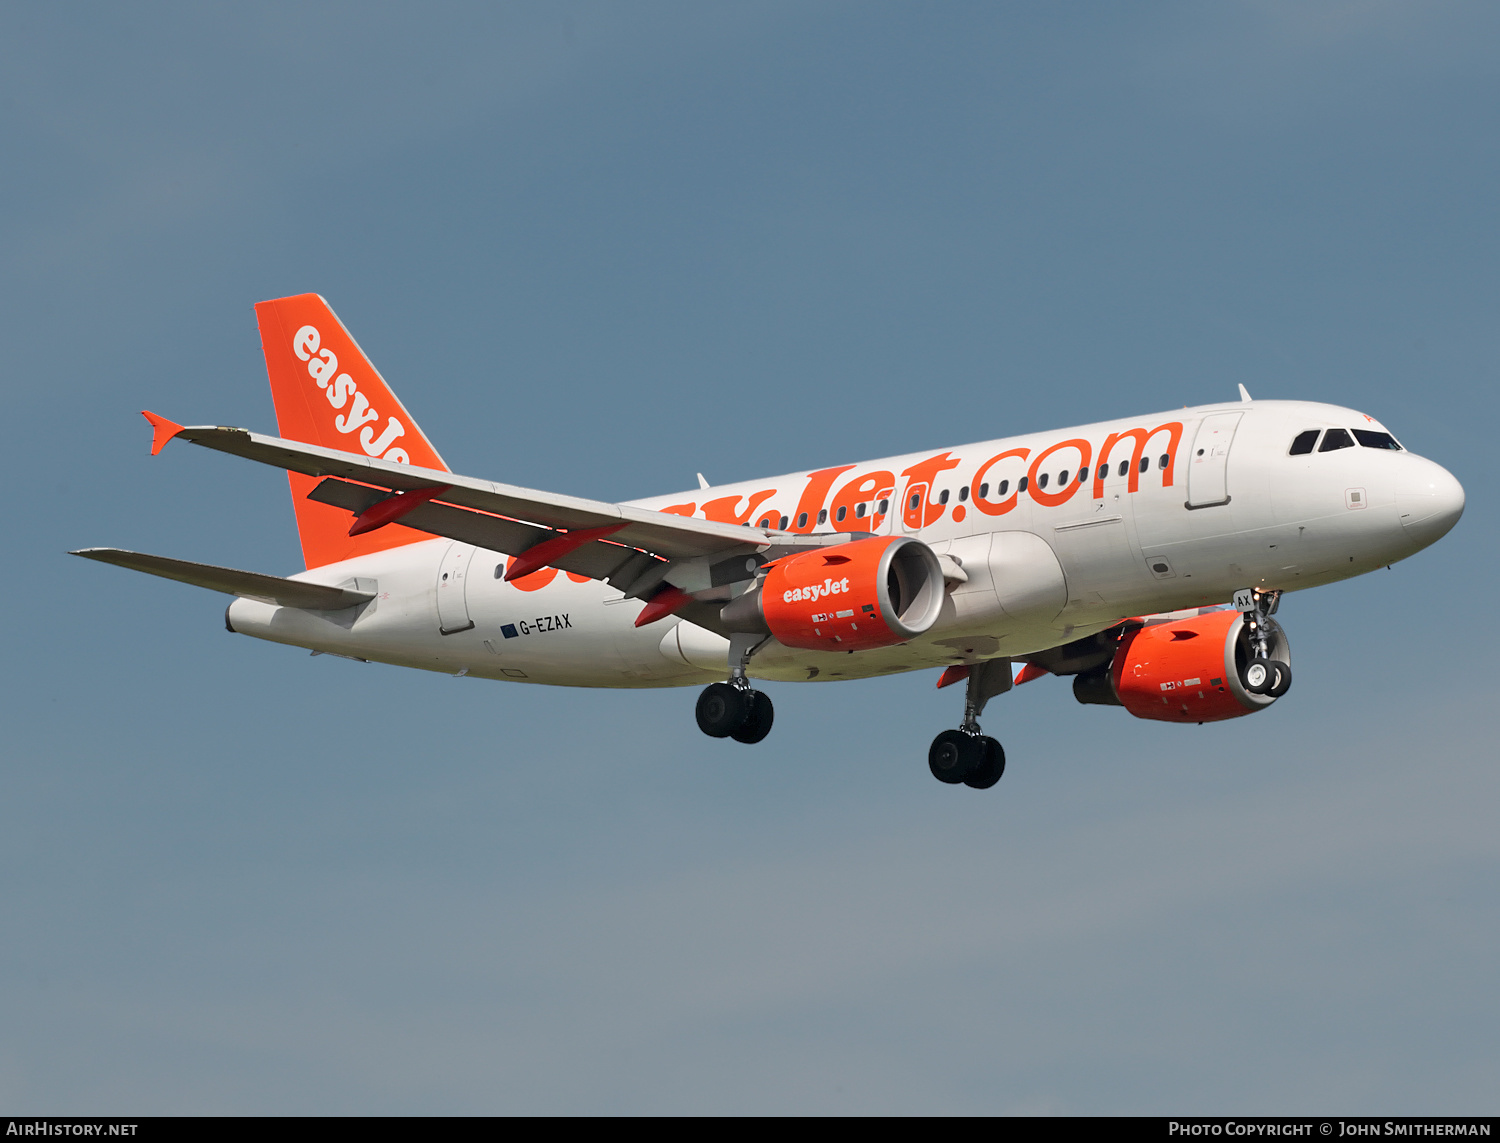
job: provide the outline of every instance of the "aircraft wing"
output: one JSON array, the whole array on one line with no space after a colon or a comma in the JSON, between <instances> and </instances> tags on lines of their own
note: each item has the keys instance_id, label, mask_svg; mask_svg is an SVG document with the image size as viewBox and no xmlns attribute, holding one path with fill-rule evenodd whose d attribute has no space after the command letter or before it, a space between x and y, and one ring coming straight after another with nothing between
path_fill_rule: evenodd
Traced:
<instances>
[{"instance_id":1,"label":"aircraft wing","mask_svg":"<svg viewBox=\"0 0 1500 1143\"><path fill-rule=\"evenodd\" d=\"M557 549L541 564L607 581L627 594L643 595L665 581L691 593L748 577L746 559L771 548L816 547L850 537L810 536L703 520L648 509L545 492L360 455L222 426L178 427L166 421L173 432L158 431L157 450L171 436L279 468L324 478L309 497L345 509L358 517L390 501L390 493L420 493L413 506L392 517L406 526L516 556L547 542ZM572 543L582 532L598 536L583 543Z\"/></svg>"}]
</instances>

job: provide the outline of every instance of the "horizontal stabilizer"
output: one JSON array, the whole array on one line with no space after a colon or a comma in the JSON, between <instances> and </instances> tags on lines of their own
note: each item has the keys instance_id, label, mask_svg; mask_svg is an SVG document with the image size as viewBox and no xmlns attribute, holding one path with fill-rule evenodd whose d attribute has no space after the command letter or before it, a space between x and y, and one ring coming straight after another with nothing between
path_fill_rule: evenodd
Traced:
<instances>
[{"instance_id":1,"label":"horizontal stabilizer","mask_svg":"<svg viewBox=\"0 0 1500 1143\"><path fill-rule=\"evenodd\" d=\"M75 555L230 594L291 607L314 610L339 610L359 605L374 598L372 593L294 580L240 570L111 548L92 548L70 552Z\"/></svg>"}]
</instances>

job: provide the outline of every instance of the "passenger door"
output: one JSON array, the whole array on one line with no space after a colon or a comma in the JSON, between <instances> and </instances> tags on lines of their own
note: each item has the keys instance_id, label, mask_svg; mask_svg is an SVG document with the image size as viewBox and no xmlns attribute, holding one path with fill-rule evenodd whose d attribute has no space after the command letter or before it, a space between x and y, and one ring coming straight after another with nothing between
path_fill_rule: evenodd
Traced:
<instances>
[{"instance_id":1,"label":"passenger door","mask_svg":"<svg viewBox=\"0 0 1500 1143\"><path fill-rule=\"evenodd\" d=\"M470 629L475 626L469 615L466 598L466 584L469 566L476 550L473 546L459 542L452 542L441 559L436 589L437 608L440 634L447 635Z\"/></svg>"},{"instance_id":2,"label":"passenger door","mask_svg":"<svg viewBox=\"0 0 1500 1143\"><path fill-rule=\"evenodd\" d=\"M1230 497L1227 490L1227 459L1235 432L1243 412L1210 414L1200 423L1194 441L1188 469L1188 484L1187 507L1200 508L1229 503Z\"/></svg>"}]
</instances>

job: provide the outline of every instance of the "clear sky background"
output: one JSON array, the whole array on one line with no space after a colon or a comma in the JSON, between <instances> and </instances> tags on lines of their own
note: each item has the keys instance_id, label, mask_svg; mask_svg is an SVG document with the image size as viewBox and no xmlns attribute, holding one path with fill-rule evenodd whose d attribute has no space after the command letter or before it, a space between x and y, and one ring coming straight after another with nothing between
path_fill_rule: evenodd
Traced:
<instances>
[{"instance_id":1,"label":"clear sky background","mask_svg":"<svg viewBox=\"0 0 1500 1143\"><path fill-rule=\"evenodd\" d=\"M360 1112L697 1113L1494 1113L1500 1084L1500 860L1493 472L1500 303L1500 7L1485 3L801 4L6 5L0 12L0 372L6 417L0 775L0 1110L17 1113ZM1160 726L1074 702L1066 682L1046 678L993 702L985 722L1011 761L989 793L940 786L924 765L928 740L962 713L932 672L858 683L775 686L776 732L758 749L705 739L692 723L693 691L547 690L362 665L224 633L221 596L64 556L69 547L113 545L282 574L301 569L286 484L278 472L180 445L151 460L142 407L182 421L275 429L251 304L304 290L324 293L458 472L605 499L624 499L879 455L1252 395L1334 401L1366 410L1463 481L1469 509L1450 537L1393 569L1285 599L1297 685L1270 713L1209 727Z\"/></svg>"}]
</instances>

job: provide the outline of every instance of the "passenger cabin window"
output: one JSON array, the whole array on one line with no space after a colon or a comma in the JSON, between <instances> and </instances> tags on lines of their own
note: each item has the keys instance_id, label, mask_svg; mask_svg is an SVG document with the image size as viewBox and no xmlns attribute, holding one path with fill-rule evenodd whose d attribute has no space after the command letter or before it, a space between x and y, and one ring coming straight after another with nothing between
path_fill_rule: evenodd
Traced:
<instances>
[{"instance_id":1,"label":"passenger cabin window","mask_svg":"<svg viewBox=\"0 0 1500 1143\"><path fill-rule=\"evenodd\" d=\"M798 515L797 520L797 527L800 529L806 527L808 519L808 513L804 512Z\"/></svg>"},{"instance_id":2,"label":"passenger cabin window","mask_svg":"<svg viewBox=\"0 0 1500 1143\"><path fill-rule=\"evenodd\" d=\"M970 489L969 486L961 486L959 493L959 498L960 502L965 502L968 498Z\"/></svg>"},{"instance_id":3,"label":"passenger cabin window","mask_svg":"<svg viewBox=\"0 0 1500 1143\"><path fill-rule=\"evenodd\" d=\"M1123 477L1127 475L1129 470L1129 460L1122 460L1118 467L1118 476Z\"/></svg>"},{"instance_id":4,"label":"passenger cabin window","mask_svg":"<svg viewBox=\"0 0 1500 1143\"><path fill-rule=\"evenodd\" d=\"M879 503L879 513L884 514L888 512L889 506L889 499L882 499Z\"/></svg>"},{"instance_id":5,"label":"passenger cabin window","mask_svg":"<svg viewBox=\"0 0 1500 1143\"><path fill-rule=\"evenodd\" d=\"M1041 473L1038 478L1038 488L1046 488L1048 483L1049 475L1045 473Z\"/></svg>"},{"instance_id":6,"label":"passenger cabin window","mask_svg":"<svg viewBox=\"0 0 1500 1143\"><path fill-rule=\"evenodd\" d=\"M1026 491L1028 484L1028 477L1023 477L1020 478L1018 485L1018 491L1022 492Z\"/></svg>"},{"instance_id":7,"label":"passenger cabin window","mask_svg":"<svg viewBox=\"0 0 1500 1143\"><path fill-rule=\"evenodd\" d=\"M821 509L818 514L817 521L818 525L826 524L828 513L827 509Z\"/></svg>"},{"instance_id":8,"label":"passenger cabin window","mask_svg":"<svg viewBox=\"0 0 1500 1143\"><path fill-rule=\"evenodd\" d=\"M1350 447L1354 447L1355 443L1348 431L1340 428L1327 430L1318 452L1327 452Z\"/></svg>"},{"instance_id":9,"label":"passenger cabin window","mask_svg":"<svg viewBox=\"0 0 1500 1143\"><path fill-rule=\"evenodd\" d=\"M1149 468L1149 457L1142 456L1139 465L1139 471L1143 474L1147 472Z\"/></svg>"},{"instance_id":10,"label":"passenger cabin window","mask_svg":"<svg viewBox=\"0 0 1500 1143\"><path fill-rule=\"evenodd\" d=\"M861 503L857 504L855 514L857 518L863 518L866 513L866 503Z\"/></svg>"},{"instance_id":11,"label":"passenger cabin window","mask_svg":"<svg viewBox=\"0 0 1500 1143\"><path fill-rule=\"evenodd\" d=\"M1064 485L1068 482L1069 474L1069 470L1062 470L1058 476L1058 483L1060 486Z\"/></svg>"},{"instance_id":12,"label":"passenger cabin window","mask_svg":"<svg viewBox=\"0 0 1500 1143\"><path fill-rule=\"evenodd\" d=\"M1004 480L1000 482L998 489L998 495L1003 498L1007 495L1009 487L1009 480Z\"/></svg>"},{"instance_id":13,"label":"passenger cabin window","mask_svg":"<svg viewBox=\"0 0 1500 1143\"><path fill-rule=\"evenodd\" d=\"M1159 457L1158 468L1162 470L1166 469L1170 462L1170 454L1163 454Z\"/></svg>"},{"instance_id":14,"label":"passenger cabin window","mask_svg":"<svg viewBox=\"0 0 1500 1143\"><path fill-rule=\"evenodd\" d=\"M1310 429L1298 434L1294 439L1289 449L1289 455L1301 455L1310 454L1313 450L1320 431L1316 429Z\"/></svg>"},{"instance_id":15,"label":"passenger cabin window","mask_svg":"<svg viewBox=\"0 0 1500 1143\"><path fill-rule=\"evenodd\" d=\"M841 522L845 519L847 512L847 506L840 506L837 510L836 515L836 521Z\"/></svg>"},{"instance_id":16,"label":"passenger cabin window","mask_svg":"<svg viewBox=\"0 0 1500 1143\"><path fill-rule=\"evenodd\" d=\"M1355 429L1354 435L1359 444L1364 447L1390 450L1395 451L1403 451L1401 446L1389 433Z\"/></svg>"},{"instance_id":17,"label":"passenger cabin window","mask_svg":"<svg viewBox=\"0 0 1500 1143\"><path fill-rule=\"evenodd\" d=\"M945 489L940 492L938 499L939 503L946 505L949 501L949 490Z\"/></svg>"},{"instance_id":18,"label":"passenger cabin window","mask_svg":"<svg viewBox=\"0 0 1500 1143\"><path fill-rule=\"evenodd\" d=\"M1088 478L1089 470L1086 466L1079 470L1077 478L1079 483L1084 483Z\"/></svg>"}]
</instances>

